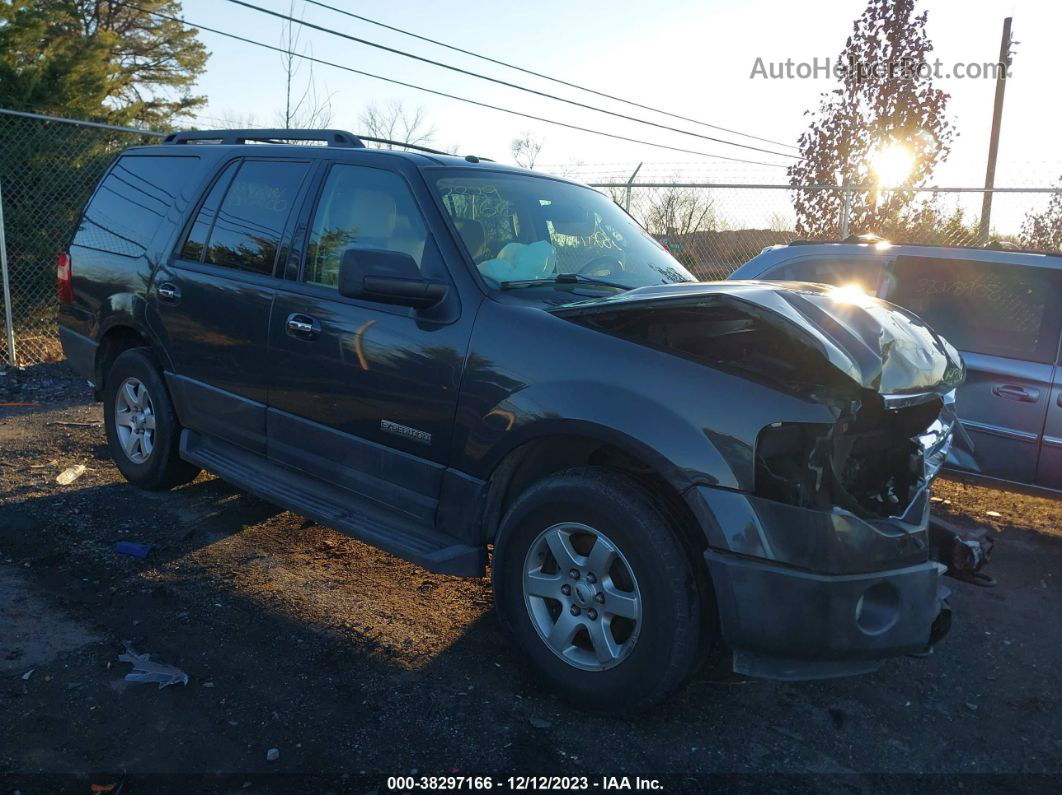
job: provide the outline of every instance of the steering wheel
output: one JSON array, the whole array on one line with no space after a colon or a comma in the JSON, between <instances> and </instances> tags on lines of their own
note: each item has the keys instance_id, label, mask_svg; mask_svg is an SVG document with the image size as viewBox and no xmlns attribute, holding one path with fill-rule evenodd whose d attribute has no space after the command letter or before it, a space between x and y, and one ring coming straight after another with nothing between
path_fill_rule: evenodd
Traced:
<instances>
[{"instance_id":1,"label":"steering wheel","mask_svg":"<svg viewBox=\"0 0 1062 795\"><path fill-rule=\"evenodd\" d=\"M612 254L604 254L593 258L582 266L577 273L584 276L594 276L601 277L624 271L622 263L618 257Z\"/></svg>"}]
</instances>

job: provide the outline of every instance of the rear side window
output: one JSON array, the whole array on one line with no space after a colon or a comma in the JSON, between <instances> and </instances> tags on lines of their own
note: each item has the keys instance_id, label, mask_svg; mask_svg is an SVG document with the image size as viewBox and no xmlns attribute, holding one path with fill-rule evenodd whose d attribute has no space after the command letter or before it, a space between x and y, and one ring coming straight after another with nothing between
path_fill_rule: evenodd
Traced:
<instances>
[{"instance_id":1,"label":"rear side window","mask_svg":"<svg viewBox=\"0 0 1062 795\"><path fill-rule=\"evenodd\" d=\"M196 171L195 164L198 158L170 156L143 156L125 155L120 158L106 176L86 208L73 241L73 245L119 256L136 258L144 256L175 198Z\"/></svg>"},{"instance_id":2,"label":"rear side window","mask_svg":"<svg viewBox=\"0 0 1062 795\"><path fill-rule=\"evenodd\" d=\"M856 284L865 292L875 294L878 288L881 276L881 264L877 261L859 261L833 257L827 258L807 258L798 260L765 274L765 278L774 279L813 282L841 286Z\"/></svg>"},{"instance_id":3,"label":"rear side window","mask_svg":"<svg viewBox=\"0 0 1062 795\"><path fill-rule=\"evenodd\" d=\"M1007 264L900 256L893 266L895 281L886 298L918 315L959 349L971 352L1045 363L1054 362L1059 332L1062 271Z\"/></svg>"},{"instance_id":4,"label":"rear side window","mask_svg":"<svg viewBox=\"0 0 1062 795\"><path fill-rule=\"evenodd\" d=\"M215 181L201 207L180 253L180 258L200 262L203 253L221 201L238 166L237 162L231 162Z\"/></svg>"},{"instance_id":5,"label":"rear side window","mask_svg":"<svg viewBox=\"0 0 1062 795\"><path fill-rule=\"evenodd\" d=\"M309 164L299 162L248 160L241 164L216 211L216 215L208 197L196 220L190 238L211 224L202 262L271 276L283 231ZM194 253L195 239L190 253Z\"/></svg>"}]
</instances>

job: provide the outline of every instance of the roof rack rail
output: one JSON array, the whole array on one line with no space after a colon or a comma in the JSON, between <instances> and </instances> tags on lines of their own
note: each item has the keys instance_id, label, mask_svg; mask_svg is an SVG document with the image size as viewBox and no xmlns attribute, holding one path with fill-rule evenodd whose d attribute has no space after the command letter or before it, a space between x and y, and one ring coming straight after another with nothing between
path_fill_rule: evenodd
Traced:
<instances>
[{"instance_id":1,"label":"roof rack rail","mask_svg":"<svg viewBox=\"0 0 1062 795\"><path fill-rule=\"evenodd\" d=\"M1030 254L1062 259L1062 252L1039 249L1026 248L1004 240L994 239L983 245L974 244L948 243L893 242L872 234L866 235L850 236L842 240L834 239L794 239L783 245L795 246L850 244L862 244L887 243L891 246L904 246L926 248L956 249L1004 251L1010 253Z\"/></svg>"},{"instance_id":2,"label":"roof rack rail","mask_svg":"<svg viewBox=\"0 0 1062 795\"><path fill-rule=\"evenodd\" d=\"M171 133L163 140L163 144L189 144L198 143L243 144L251 142L274 143L289 141L320 141L329 146L353 148L364 148L365 144L360 137L346 131L330 129L232 129L230 130L199 130Z\"/></svg>"},{"instance_id":3,"label":"roof rack rail","mask_svg":"<svg viewBox=\"0 0 1062 795\"><path fill-rule=\"evenodd\" d=\"M375 137L360 135L359 140L375 143L386 144L403 148L432 154L448 156L450 153L416 144Z\"/></svg>"},{"instance_id":4,"label":"roof rack rail","mask_svg":"<svg viewBox=\"0 0 1062 795\"><path fill-rule=\"evenodd\" d=\"M790 241L785 245L794 246L805 245L836 244L840 243L847 244L865 244L869 245L883 243L890 243L890 241L873 233L868 234L850 235L843 239L795 239Z\"/></svg>"}]
</instances>

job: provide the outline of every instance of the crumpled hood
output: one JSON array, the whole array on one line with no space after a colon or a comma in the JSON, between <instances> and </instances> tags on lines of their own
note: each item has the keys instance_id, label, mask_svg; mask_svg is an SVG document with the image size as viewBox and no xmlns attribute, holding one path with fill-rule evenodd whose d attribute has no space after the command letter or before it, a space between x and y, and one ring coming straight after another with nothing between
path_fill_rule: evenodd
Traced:
<instances>
[{"instance_id":1,"label":"crumpled hood","mask_svg":"<svg viewBox=\"0 0 1062 795\"><path fill-rule=\"evenodd\" d=\"M800 282L748 281L685 283L638 288L606 299L564 305L551 311L565 317L604 312L682 305L731 306L781 329L820 351L831 365L860 386L890 397L930 393L945 394L961 384L966 374L958 351L917 317L898 306L854 290Z\"/></svg>"}]
</instances>

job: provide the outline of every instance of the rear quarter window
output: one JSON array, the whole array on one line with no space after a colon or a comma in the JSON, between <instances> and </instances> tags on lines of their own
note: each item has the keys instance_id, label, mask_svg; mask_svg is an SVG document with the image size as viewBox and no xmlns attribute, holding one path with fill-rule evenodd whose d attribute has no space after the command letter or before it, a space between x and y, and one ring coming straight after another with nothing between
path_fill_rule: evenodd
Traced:
<instances>
[{"instance_id":1,"label":"rear quarter window","mask_svg":"<svg viewBox=\"0 0 1062 795\"><path fill-rule=\"evenodd\" d=\"M114 256L137 258L145 255L175 200L195 173L197 157L133 155L123 155L115 164L102 181L85 210L73 240L73 245Z\"/></svg>"},{"instance_id":2,"label":"rear quarter window","mask_svg":"<svg viewBox=\"0 0 1062 795\"><path fill-rule=\"evenodd\" d=\"M806 257L791 262L764 274L764 278L782 280L814 282L842 286L857 283L863 291L872 294L876 293L881 279L882 265L877 260L856 260L833 257L819 258Z\"/></svg>"},{"instance_id":3,"label":"rear quarter window","mask_svg":"<svg viewBox=\"0 0 1062 795\"><path fill-rule=\"evenodd\" d=\"M900 256L894 262L892 283L885 298L915 313L960 350L1042 363L1054 362L1058 343L1062 294L1062 270L1000 263Z\"/></svg>"}]
</instances>

